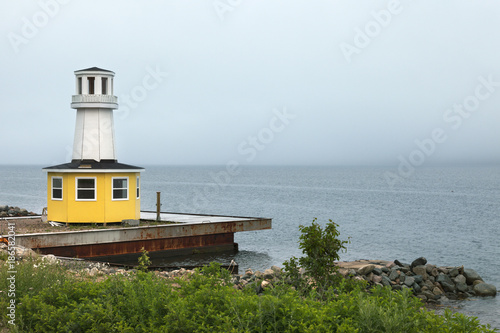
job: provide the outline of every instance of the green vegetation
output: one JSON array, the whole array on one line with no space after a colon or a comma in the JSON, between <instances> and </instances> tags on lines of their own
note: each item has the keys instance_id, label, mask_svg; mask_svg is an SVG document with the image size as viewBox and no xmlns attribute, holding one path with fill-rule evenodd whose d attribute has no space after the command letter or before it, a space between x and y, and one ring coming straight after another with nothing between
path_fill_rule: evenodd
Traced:
<instances>
[{"instance_id":1,"label":"green vegetation","mask_svg":"<svg viewBox=\"0 0 500 333\"><path fill-rule=\"evenodd\" d=\"M235 290L230 273L214 263L189 275L174 279L167 279L152 272L137 271L129 276L113 275L104 277L75 274L56 264L49 265L40 259L24 260L18 264L16 283L16 327L9 326L7 317L2 316L0 323L15 332L433 332L494 332L487 327L480 325L477 319L448 311L442 317L425 310L420 300L411 296L408 291L396 292L388 288L375 288L367 292L363 283L339 278L331 279L319 274L331 274L336 272L327 260L322 267L311 261L292 258L282 279L272 281L272 286L256 292L258 280L242 290ZM345 242L335 242L338 236L335 225L331 222L323 229L313 221L312 227L302 227L301 247L306 257L319 259L326 252L333 256L343 249ZM7 269L0 270L0 306L5 309L8 301L5 292L7 285ZM308 268L302 277L308 283L299 283L293 280L301 272L292 260ZM147 254L144 250L142 258L143 266L147 266ZM328 241L333 241L333 249L328 249ZM324 277L329 283L315 282Z\"/></svg>"},{"instance_id":2,"label":"green vegetation","mask_svg":"<svg viewBox=\"0 0 500 333\"><path fill-rule=\"evenodd\" d=\"M149 253L143 247L141 250L142 254L138 259L138 264L137 269L144 272L148 271L148 267L152 264L149 257L148 256Z\"/></svg>"}]
</instances>

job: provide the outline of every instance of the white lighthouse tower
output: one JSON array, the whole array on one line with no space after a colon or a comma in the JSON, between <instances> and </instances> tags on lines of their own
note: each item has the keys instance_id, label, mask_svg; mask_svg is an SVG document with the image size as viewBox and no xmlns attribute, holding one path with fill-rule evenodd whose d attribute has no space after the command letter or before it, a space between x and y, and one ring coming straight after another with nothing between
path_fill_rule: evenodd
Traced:
<instances>
[{"instance_id":1,"label":"white lighthouse tower","mask_svg":"<svg viewBox=\"0 0 500 333\"><path fill-rule=\"evenodd\" d=\"M114 72L96 67L75 71L76 81L76 93L72 97L71 107L77 110L72 162L44 168L48 172L47 215L48 220L70 223L105 223L120 222L125 219L140 219L140 172L145 170L139 167L118 163L116 156L113 117L113 110L118 108L117 97L113 95L113 86Z\"/></svg>"},{"instance_id":2,"label":"white lighthouse tower","mask_svg":"<svg viewBox=\"0 0 500 333\"><path fill-rule=\"evenodd\" d=\"M71 107L77 110L75 134L73 150L72 160L103 161L116 161L114 142L113 110L118 108L117 97L113 95L113 84L114 72L95 67L82 70L75 71L76 79L76 94L72 96L72 100Z\"/></svg>"}]
</instances>

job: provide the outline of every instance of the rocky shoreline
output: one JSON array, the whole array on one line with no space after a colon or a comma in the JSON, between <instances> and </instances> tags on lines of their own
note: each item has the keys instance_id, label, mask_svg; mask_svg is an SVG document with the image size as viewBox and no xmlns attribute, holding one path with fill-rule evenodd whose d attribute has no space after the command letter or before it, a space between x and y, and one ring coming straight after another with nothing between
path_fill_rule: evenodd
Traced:
<instances>
[{"instance_id":1,"label":"rocky shoreline","mask_svg":"<svg viewBox=\"0 0 500 333\"><path fill-rule=\"evenodd\" d=\"M450 300L459 300L479 296L496 296L497 288L493 285L486 283L474 269L451 266L439 266L428 264L425 258L421 257L408 264L397 260L393 261L375 260L360 260L349 262L338 262L339 271L345 278L349 278L366 281L368 285L368 290L375 286L385 286L390 287L394 290L411 289L415 297L419 298L427 304L438 304L445 303ZM282 268L275 266L263 271L248 269L242 274L233 274L231 282L234 288L240 290L250 287L260 292L267 288L272 288L275 283L282 281L283 273ZM52 255L44 255L42 260L55 264L65 265L76 274L84 273L90 276L103 276L119 274L124 275L134 274L135 269L129 269L114 267L104 263L81 260L67 260L59 259ZM169 279L189 276L195 271L182 268L175 270L167 271L155 269L154 273L161 277ZM15 246L16 260L20 260L24 258L40 256L32 250ZM0 252L7 251L7 246L0 243Z\"/></svg>"},{"instance_id":2,"label":"rocky shoreline","mask_svg":"<svg viewBox=\"0 0 500 333\"><path fill-rule=\"evenodd\" d=\"M35 216L40 215L35 213L34 213L22 208L5 205L0 205L0 218L7 217L16 217L31 216Z\"/></svg>"},{"instance_id":3,"label":"rocky shoreline","mask_svg":"<svg viewBox=\"0 0 500 333\"><path fill-rule=\"evenodd\" d=\"M378 285L391 287L393 290L412 289L414 295L419 298L428 303L441 303L451 300L457 300L477 296L496 296L497 292L497 288L493 285L486 283L474 269L452 266L438 266L427 263L426 258L421 257L416 259L410 264L399 261L363 260L345 263L339 263L340 271L342 275L365 280L372 286Z\"/></svg>"}]
</instances>

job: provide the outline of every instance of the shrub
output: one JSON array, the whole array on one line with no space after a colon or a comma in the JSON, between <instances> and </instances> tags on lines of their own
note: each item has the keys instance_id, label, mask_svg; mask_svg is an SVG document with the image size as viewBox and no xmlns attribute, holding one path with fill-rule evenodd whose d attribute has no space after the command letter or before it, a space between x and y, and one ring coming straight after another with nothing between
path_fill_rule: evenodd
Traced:
<instances>
[{"instance_id":1,"label":"shrub","mask_svg":"<svg viewBox=\"0 0 500 333\"><path fill-rule=\"evenodd\" d=\"M322 294L339 283L341 276L338 272L338 266L334 263L340 259L340 252L345 251L349 240L341 240L338 238L340 234L337 229L338 225L331 220L326 225L324 229L314 220L310 226L298 226L301 233L299 247L305 256L298 259L294 257L284 263L285 270L294 285L302 290L310 291L311 286L314 285L319 293ZM303 278L300 273L300 266L305 270L305 275L311 278L311 282Z\"/></svg>"}]
</instances>

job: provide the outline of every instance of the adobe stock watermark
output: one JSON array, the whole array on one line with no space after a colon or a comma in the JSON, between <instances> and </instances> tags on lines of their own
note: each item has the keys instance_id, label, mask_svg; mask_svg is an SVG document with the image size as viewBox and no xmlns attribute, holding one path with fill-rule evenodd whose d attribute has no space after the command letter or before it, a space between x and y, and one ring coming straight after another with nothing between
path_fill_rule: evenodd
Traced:
<instances>
[{"instance_id":1,"label":"adobe stock watermark","mask_svg":"<svg viewBox=\"0 0 500 333\"><path fill-rule=\"evenodd\" d=\"M344 42L339 44L340 49L345 58L348 63L351 63L353 55L357 55L361 53L362 50L369 46L374 39L379 36L383 29L389 26L392 21L393 17L398 15L404 10L399 0L392 0L388 2L386 9L376 11L372 11L370 14L372 19L365 24L363 28L357 27L354 30L355 34L353 39L352 44Z\"/></svg>"},{"instance_id":2,"label":"adobe stock watermark","mask_svg":"<svg viewBox=\"0 0 500 333\"><path fill-rule=\"evenodd\" d=\"M15 254L16 256L15 245L16 245L15 238L16 234L15 229L15 223L9 220L7 225L8 229L8 258L6 263L8 268L7 275L7 295L9 300L7 308L7 317L9 318L8 323L14 326L16 325L15 321L16 317L16 279L17 269L15 259L16 261Z\"/></svg>"},{"instance_id":3,"label":"adobe stock watermark","mask_svg":"<svg viewBox=\"0 0 500 333\"><path fill-rule=\"evenodd\" d=\"M214 0L212 4L218 16L221 21L224 21L225 19L226 14L232 12L239 6L240 6L243 1L244 0Z\"/></svg>"},{"instance_id":4,"label":"adobe stock watermark","mask_svg":"<svg viewBox=\"0 0 500 333\"><path fill-rule=\"evenodd\" d=\"M131 110L137 108L148 96L150 92L157 89L164 81L167 76L168 78L168 72L164 71L157 66L154 68L147 66L145 70L146 72L140 83L131 88L128 94L121 94L118 99L119 109L114 113L122 119L127 118Z\"/></svg>"},{"instance_id":5,"label":"adobe stock watermark","mask_svg":"<svg viewBox=\"0 0 500 333\"><path fill-rule=\"evenodd\" d=\"M397 172L392 172L388 171L384 173L385 180L391 188L397 183L409 178L413 175L417 167L422 166L428 158L436 152L438 145L447 141L449 137L446 130L440 126L433 129L428 137L421 140L417 139L414 142L416 147L407 156L399 155L398 158L399 164L397 168ZM444 123L452 130L457 131L462 126L464 119L470 118L472 114L478 110L482 102L490 98L500 85L500 81L494 81L493 77L491 74L486 78L480 75L477 80L479 81L472 94L464 98L461 104L456 104L444 111L443 118Z\"/></svg>"},{"instance_id":6,"label":"adobe stock watermark","mask_svg":"<svg viewBox=\"0 0 500 333\"><path fill-rule=\"evenodd\" d=\"M39 34L42 29L47 26L50 21L60 12L61 6L67 4L72 0L40 0L36 2L40 8L39 10L29 17L22 16L21 21L21 27L19 33L13 32L8 33L7 37L15 53L19 53L21 45L26 45Z\"/></svg>"},{"instance_id":7,"label":"adobe stock watermark","mask_svg":"<svg viewBox=\"0 0 500 333\"><path fill-rule=\"evenodd\" d=\"M268 122L268 126L264 127L255 133L249 136L237 145L237 151L241 159L243 159L248 163L253 162L260 152L264 150L274 141L278 134L283 132L298 115L290 113L285 107L281 110L273 109L273 115ZM214 183L207 184L201 189L196 189L189 203L181 203L178 207L181 212L188 212L197 211L202 208L208 206L210 202L210 198L217 194L223 189L232 183L235 177L239 175L241 171L241 164L238 158L227 162L223 170L216 172L210 172L210 177Z\"/></svg>"}]
</instances>

